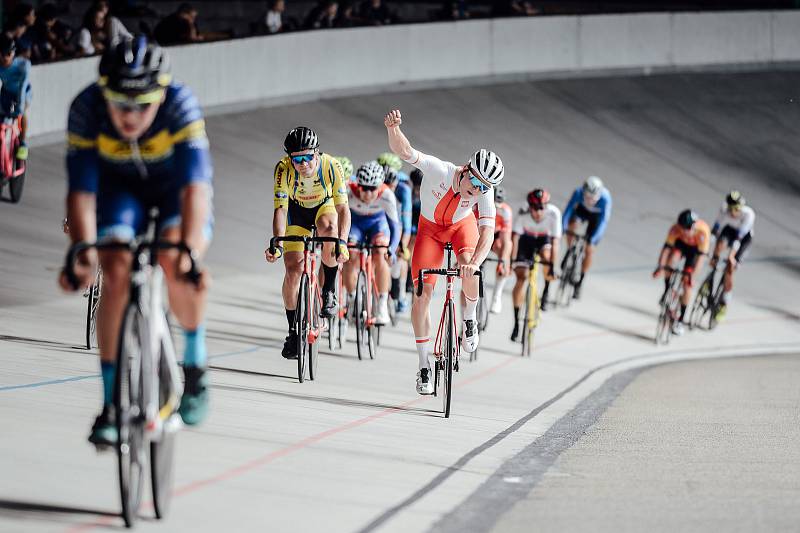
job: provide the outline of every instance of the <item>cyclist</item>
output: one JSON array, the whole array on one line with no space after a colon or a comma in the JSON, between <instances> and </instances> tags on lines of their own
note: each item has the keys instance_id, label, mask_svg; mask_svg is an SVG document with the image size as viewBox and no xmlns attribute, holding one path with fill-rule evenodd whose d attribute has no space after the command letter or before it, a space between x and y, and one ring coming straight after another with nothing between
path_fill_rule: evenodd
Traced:
<instances>
[{"instance_id":1,"label":"cyclist","mask_svg":"<svg viewBox=\"0 0 800 533\"><path fill-rule=\"evenodd\" d=\"M19 118L20 124L19 144L15 157L20 160L26 160L28 156L28 149L26 144L27 120L27 114L32 98L32 90L29 78L31 70L31 64L28 59L21 57L15 57L16 51L16 42L4 32L0 36L0 81L2 85L0 92L0 113L4 117Z\"/></svg>"},{"instance_id":2,"label":"cyclist","mask_svg":"<svg viewBox=\"0 0 800 533\"><path fill-rule=\"evenodd\" d=\"M335 256L333 243L324 243L322 257L323 282L321 316L330 318L336 311L337 303L335 294L336 278L338 270L337 262L344 263L348 257L346 241L350 228L350 214L345 180L342 167L335 158L319 151L319 138L311 128L300 126L289 131L284 141L284 149L287 155L277 163L274 173L274 205L273 236L310 236L312 226L316 226L318 236L339 237L338 252ZM277 246L274 254L267 248L264 256L269 263L283 257L286 274L282 286L282 293L288 325L288 333L282 351L282 356L288 359L296 359L297 335L294 330L297 293L303 269L303 244L298 242L288 242L283 246Z\"/></svg>"},{"instance_id":3,"label":"cyclist","mask_svg":"<svg viewBox=\"0 0 800 533\"><path fill-rule=\"evenodd\" d=\"M341 166L343 171L343 178L346 183L350 182L355 180L354 169L352 162L348 157L344 156L334 156Z\"/></svg>"},{"instance_id":4,"label":"cyclist","mask_svg":"<svg viewBox=\"0 0 800 533\"><path fill-rule=\"evenodd\" d=\"M409 304L405 296L405 291L401 291L401 281L406 279L408 272L408 261L410 257L409 245L411 237L412 209L412 191L406 174L397 169L397 165L390 164L391 159L387 156L391 156L402 165L402 161L395 154L385 153L380 155L385 162L383 166L386 185L394 192L400 213L401 233L397 257L392 267L391 276L391 296L395 300L397 312L407 312Z\"/></svg>"},{"instance_id":5,"label":"cyclist","mask_svg":"<svg viewBox=\"0 0 800 533\"><path fill-rule=\"evenodd\" d=\"M529 272L528 263L534 261L536 254L545 262L544 269L545 283L540 300L542 312L546 310L550 282L556 278L552 260L557 257L560 239L562 235L562 219L560 209L550 202L550 194L546 189L538 188L529 192L527 196L528 210L522 209L516 219L513 230L513 251L514 261L513 266L516 278L512 294L514 310L514 324L511 336L511 341L517 341L520 329L520 309L524 304L526 284Z\"/></svg>"},{"instance_id":6,"label":"cyclist","mask_svg":"<svg viewBox=\"0 0 800 533\"><path fill-rule=\"evenodd\" d=\"M68 178L67 216L71 241L130 241L146 229L148 208L159 207L159 226L164 240L183 243L201 255L207 248L211 238L212 166L201 106L188 88L171 80L167 55L142 35L122 41L104 54L99 65L100 78L77 95L69 110L67 164ZM112 401L120 326L128 297L131 255L127 251L106 251L86 253L76 268L80 289L93 282L98 255L105 279L97 324L103 386L103 410L94 423L89 440L95 444L113 445L118 438ZM161 254L159 261L167 282L170 307L183 329L185 339L184 370L186 384L179 410L185 424L197 424L205 418L208 408L208 387L204 320L209 274L205 270L197 286L186 282L182 276L189 268L187 258L174 252ZM67 290L73 290L62 271L59 282Z\"/></svg>"},{"instance_id":7,"label":"cyclist","mask_svg":"<svg viewBox=\"0 0 800 533\"><path fill-rule=\"evenodd\" d=\"M755 212L751 207L746 205L745 197L737 190L733 190L726 197L725 202L722 206L712 229L712 233L716 238L716 243L711 261L712 267L716 266L719 257L727 245L728 251L728 264L723 278L724 288L722 296L722 302L716 313L715 320L719 321L724 318L730 301L734 274L736 270L741 263L751 242L755 217Z\"/></svg>"},{"instance_id":8,"label":"cyclist","mask_svg":"<svg viewBox=\"0 0 800 533\"><path fill-rule=\"evenodd\" d=\"M591 266L595 249L605 231L611 215L612 205L612 199L609 191L603 184L602 180L596 176L590 176L583 185L577 188L572 195L563 213L563 229L574 233L581 222L588 222L586 232L587 244L579 278L574 288L573 298L579 299L583 280ZM566 239L568 248L572 245L573 235L567 234Z\"/></svg>"},{"instance_id":9,"label":"cyclist","mask_svg":"<svg viewBox=\"0 0 800 533\"><path fill-rule=\"evenodd\" d=\"M502 311L502 293L510 273L510 263L512 255L512 240L513 210L505 201L505 192L503 186L496 186L494 198L496 208L495 233L491 251L495 253L498 259L496 271L496 281L490 308L490 313L497 314Z\"/></svg>"},{"instance_id":10,"label":"cyclist","mask_svg":"<svg viewBox=\"0 0 800 533\"><path fill-rule=\"evenodd\" d=\"M376 161L370 161L361 166L356 173L356 183L350 183L348 197L352 222L350 230L349 241L354 244L366 242L377 245L389 245L388 253L373 253L372 258L378 295L378 306L375 316L375 324L385 324L389 322L388 300L390 284L390 259L394 254L400 239L400 224L397 204L394 194L384 183L384 170ZM353 302L355 298L356 283L359 266L358 253L354 253L344 268L344 284L350 296L348 301Z\"/></svg>"},{"instance_id":11,"label":"cyclist","mask_svg":"<svg viewBox=\"0 0 800 533\"><path fill-rule=\"evenodd\" d=\"M478 295L478 281L474 275L487 255L492 245L496 212L492 188L500 184L505 174L501 159L494 153L483 148L474 153L465 165L458 166L415 150L400 129L402 118L399 110L394 110L385 115L384 122L387 129L389 148L405 161L424 172L420 190L421 208L417 238L412 260L412 277L417 284L420 269L441 267L445 244L451 242L457 257L462 279L463 312L462 347L469 354L477 348L479 340L476 324L476 311ZM419 359L419 371L417 375L417 393L422 394L433 394L428 357L430 338L430 323L429 308L436 277L425 278L422 295L414 299L412 306L412 320ZM479 216L476 222L471 208L478 204Z\"/></svg>"},{"instance_id":12,"label":"cyclist","mask_svg":"<svg viewBox=\"0 0 800 533\"><path fill-rule=\"evenodd\" d=\"M687 209L680 213L675 224L671 226L658 260L658 265L652 275L656 279L663 271L665 267L673 265L681 256L685 258L683 284L683 291L680 303L681 307L679 319L673 326L673 334L680 336L684 331L683 323L687 307L690 302L694 275L702 269L703 255L707 255L710 245L710 230L708 224L699 218L694 211ZM669 288L669 276L665 276L665 287L661 301L663 302Z\"/></svg>"}]
</instances>

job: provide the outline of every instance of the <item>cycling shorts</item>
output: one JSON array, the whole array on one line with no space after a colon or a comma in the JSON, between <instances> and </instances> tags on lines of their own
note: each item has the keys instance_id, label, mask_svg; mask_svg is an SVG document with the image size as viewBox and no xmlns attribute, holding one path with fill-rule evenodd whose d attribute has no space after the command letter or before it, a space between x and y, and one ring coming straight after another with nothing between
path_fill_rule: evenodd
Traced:
<instances>
[{"instance_id":1,"label":"cycling shorts","mask_svg":"<svg viewBox=\"0 0 800 533\"><path fill-rule=\"evenodd\" d=\"M479 236L477 222L473 214L449 226L443 226L430 221L420 216L412 260L411 272L414 284L418 283L418 277L420 269L432 269L441 268L444 258L444 250L446 242L451 242L456 256L466 253L474 252ZM438 276L425 276L424 283L434 285Z\"/></svg>"},{"instance_id":2,"label":"cycling shorts","mask_svg":"<svg viewBox=\"0 0 800 533\"><path fill-rule=\"evenodd\" d=\"M684 269L693 269L702 253L698 247L688 244L681 240L676 240L673 249L679 251L685 259Z\"/></svg>"},{"instance_id":3,"label":"cycling shorts","mask_svg":"<svg viewBox=\"0 0 800 533\"><path fill-rule=\"evenodd\" d=\"M148 210L156 206L159 210L158 224L162 231L178 226L181 221L181 197L182 185L165 189L152 188L148 189L139 183L135 184L112 180L100 180L96 199L97 227L97 242L116 240L121 241L130 241L147 230ZM204 238L210 243L213 233L213 216L211 210L211 189L209 184L209 204L208 217L203 229Z\"/></svg>"},{"instance_id":4,"label":"cycling shorts","mask_svg":"<svg viewBox=\"0 0 800 533\"><path fill-rule=\"evenodd\" d=\"M525 267L534 260L536 254L540 254L541 251L552 246L552 238L548 235L538 236L520 235L518 243L517 252L511 267Z\"/></svg>"},{"instance_id":5,"label":"cycling shorts","mask_svg":"<svg viewBox=\"0 0 800 533\"><path fill-rule=\"evenodd\" d=\"M389 240L391 232L386 216L382 211L374 215L362 216L351 212L351 225L349 239L349 243L385 244L389 244Z\"/></svg>"},{"instance_id":6,"label":"cycling shorts","mask_svg":"<svg viewBox=\"0 0 800 533\"><path fill-rule=\"evenodd\" d=\"M596 213L588 211L583 204L579 204L576 208L570 222L577 220L587 222L587 228L585 234L590 241L593 237L600 223L602 215L601 213Z\"/></svg>"},{"instance_id":7,"label":"cycling shorts","mask_svg":"<svg viewBox=\"0 0 800 533\"><path fill-rule=\"evenodd\" d=\"M731 226L725 226L720 233L719 239L726 241L728 246L731 247L733 243L737 240L739 230ZM735 256L738 263L741 263L744 258L749 247L752 241L752 233L748 232L740 241L740 246Z\"/></svg>"},{"instance_id":8,"label":"cycling shorts","mask_svg":"<svg viewBox=\"0 0 800 533\"><path fill-rule=\"evenodd\" d=\"M328 198L318 206L311 208L306 208L294 201L289 200L287 223L286 236L310 236L312 226L316 226L320 217L324 215L336 213L336 209L332 198ZM285 252L303 252L304 247L302 242L284 242L283 247Z\"/></svg>"}]
</instances>

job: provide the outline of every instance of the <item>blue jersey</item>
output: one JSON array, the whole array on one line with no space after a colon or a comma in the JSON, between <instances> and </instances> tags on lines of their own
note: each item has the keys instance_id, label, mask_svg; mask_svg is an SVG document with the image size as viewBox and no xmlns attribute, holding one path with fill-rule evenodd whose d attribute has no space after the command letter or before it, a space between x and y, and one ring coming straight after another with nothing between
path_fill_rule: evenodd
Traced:
<instances>
[{"instance_id":1,"label":"blue jersey","mask_svg":"<svg viewBox=\"0 0 800 533\"><path fill-rule=\"evenodd\" d=\"M8 113L15 116L19 114L23 111L21 104L26 104L30 103L31 97L31 87L29 79L31 69L31 65L30 61L24 58L18 57L14 59L9 67L4 67L0 66L0 82L2 82L2 110L3 114ZM15 108L11 113L12 103Z\"/></svg>"},{"instance_id":2,"label":"blue jersey","mask_svg":"<svg viewBox=\"0 0 800 533\"><path fill-rule=\"evenodd\" d=\"M413 210L412 201L412 191L407 181L398 181L396 188L394 193L398 203L400 221L402 225L402 234L410 234L412 226L412 214Z\"/></svg>"},{"instance_id":3,"label":"blue jersey","mask_svg":"<svg viewBox=\"0 0 800 533\"><path fill-rule=\"evenodd\" d=\"M79 191L97 193L101 182L125 183L129 188L155 193L168 190L174 191L193 183L210 183L212 178L212 164L202 111L198 102L188 87L173 82L166 90L165 98L160 106L153 123L137 142L123 140L111 122L101 88L96 84L89 85L73 100L69 113L67 166L70 192Z\"/></svg>"},{"instance_id":4,"label":"blue jersey","mask_svg":"<svg viewBox=\"0 0 800 533\"><path fill-rule=\"evenodd\" d=\"M591 244L596 245L601 239L608 224L610 218L612 207L612 199L610 193L607 188L603 187L599 200L594 205L590 206L586 205L583 201L583 187L578 187L573 193L563 213L563 227L565 232L569 223L575 216L577 209L589 214L597 222L590 224L593 230L589 238Z\"/></svg>"}]
</instances>

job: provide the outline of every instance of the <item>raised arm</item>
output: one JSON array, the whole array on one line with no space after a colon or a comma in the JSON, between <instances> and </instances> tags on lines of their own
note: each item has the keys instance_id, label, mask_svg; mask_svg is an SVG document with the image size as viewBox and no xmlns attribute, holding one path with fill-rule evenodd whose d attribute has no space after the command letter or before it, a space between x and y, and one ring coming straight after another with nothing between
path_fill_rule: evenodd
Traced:
<instances>
[{"instance_id":1,"label":"raised arm","mask_svg":"<svg viewBox=\"0 0 800 533\"><path fill-rule=\"evenodd\" d=\"M387 129L388 137L388 143L391 150L402 159L407 161L413 158L414 150L409 141L400 128L402 121L400 110L392 110L384 117L384 123Z\"/></svg>"}]
</instances>

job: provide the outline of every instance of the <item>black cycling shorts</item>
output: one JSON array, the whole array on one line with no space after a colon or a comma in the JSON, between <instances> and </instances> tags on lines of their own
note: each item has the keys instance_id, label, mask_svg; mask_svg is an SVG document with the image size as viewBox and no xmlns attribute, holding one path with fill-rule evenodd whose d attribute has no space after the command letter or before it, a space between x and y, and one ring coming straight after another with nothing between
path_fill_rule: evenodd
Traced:
<instances>
[{"instance_id":1,"label":"black cycling shorts","mask_svg":"<svg viewBox=\"0 0 800 533\"><path fill-rule=\"evenodd\" d=\"M696 246L690 245L681 240L677 240L674 245L673 248L681 252L682 255L685 259L684 269L692 269L694 268L701 253L699 249Z\"/></svg>"},{"instance_id":2,"label":"black cycling shorts","mask_svg":"<svg viewBox=\"0 0 800 533\"><path fill-rule=\"evenodd\" d=\"M730 248L734 242L738 239L738 230L731 226L725 226L719 234L719 240L727 241L727 244ZM746 252L750 245L752 240L752 235L749 231L740 241L740 246L735 256L738 263L741 263L746 254Z\"/></svg>"},{"instance_id":3,"label":"black cycling shorts","mask_svg":"<svg viewBox=\"0 0 800 533\"><path fill-rule=\"evenodd\" d=\"M590 239L592 238L600 223L601 219L601 213L596 213L588 211L583 204L579 204L570 220L570 223L576 220L579 220L587 222L587 227L585 235Z\"/></svg>"},{"instance_id":4,"label":"black cycling shorts","mask_svg":"<svg viewBox=\"0 0 800 533\"><path fill-rule=\"evenodd\" d=\"M535 255L545 248L551 246L552 240L550 236L538 236L520 235L518 243L517 253L512 266L524 266L528 263L534 260Z\"/></svg>"}]
</instances>

